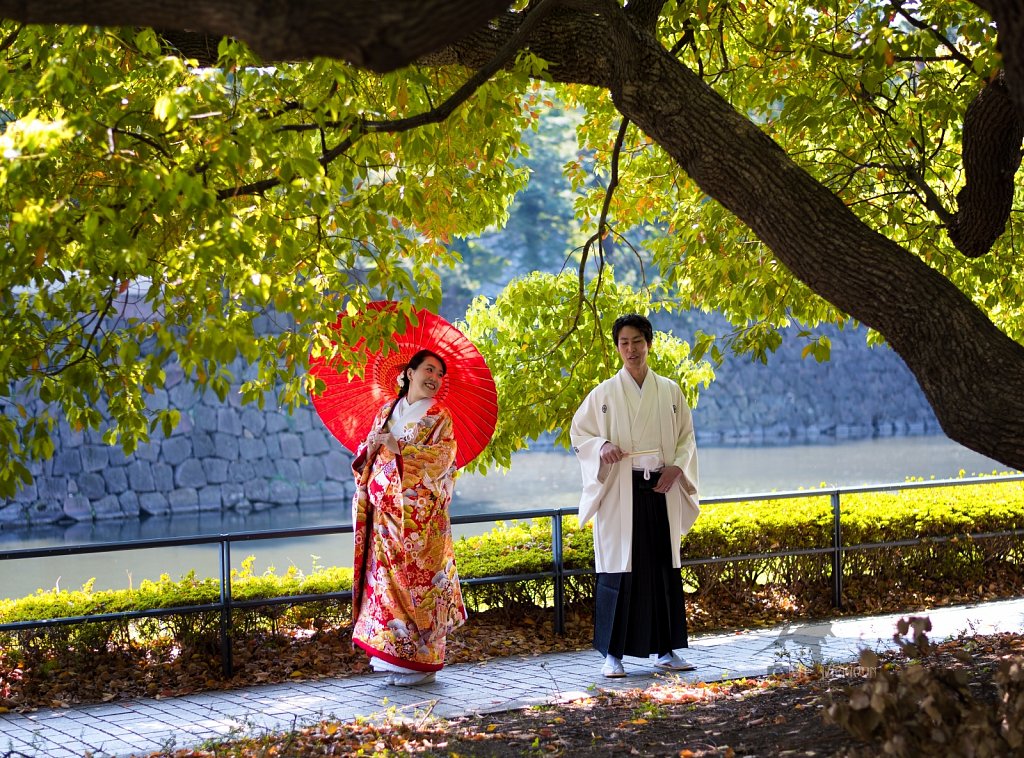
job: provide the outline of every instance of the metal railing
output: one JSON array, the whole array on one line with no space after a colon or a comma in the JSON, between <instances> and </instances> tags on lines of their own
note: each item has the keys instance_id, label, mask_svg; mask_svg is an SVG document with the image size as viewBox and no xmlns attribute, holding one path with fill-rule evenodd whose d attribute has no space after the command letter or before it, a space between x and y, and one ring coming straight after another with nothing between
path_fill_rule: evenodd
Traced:
<instances>
[{"instance_id":1,"label":"metal railing","mask_svg":"<svg viewBox=\"0 0 1024 758\"><path fill-rule=\"evenodd\" d=\"M220 615L220 644L223 669L227 676L232 674L231 610L235 609L351 598L350 591L286 596L237 601L231 597L231 548L234 543L352 533L352 525L335 525L169 538L157 538L126 542L102 543L8 550L0 550L0 562L136 550L217 544L219 552L220 597L215 603L57 618L0 624L0 632L21 631L67 625L217 611ZM846 546L842 545L841 496L853 494L1024 481L1024 474L968 478L738 495L705 499L703 505L829 496L832 510L832 545L825 547L699 558L682 561L684 566L821 554L831 554L832 592L833 607L842 608L843 554L852 551L944 542L959 539L976 539L1024 535L1024 529L985 533L952 535L888 542L864 543ZM550 579L553 583L554 629L564 635L564 615L565 581L568 576L594 573L592 569L566 569L563 558L562 517L578 514L577 507L510 512L499 514L452 516L451 523L458 525L545 518L551 518L551 570L543 572L461 579L465 585L502 583Z\"/></svg>"}]
</instances>

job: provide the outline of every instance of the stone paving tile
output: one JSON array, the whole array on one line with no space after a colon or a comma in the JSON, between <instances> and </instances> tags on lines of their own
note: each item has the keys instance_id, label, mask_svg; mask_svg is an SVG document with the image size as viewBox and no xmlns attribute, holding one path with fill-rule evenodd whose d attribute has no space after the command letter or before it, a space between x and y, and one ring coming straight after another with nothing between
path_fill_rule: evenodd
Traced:
<instances>
[{"instance_id":1,"label":"stone paving tile","mask_svg":"<svg viewBox=\"0 0 1024 758\"><path fill-rule=\"evenodd\" d=\"M428 712L441 717L490 712L585 697L599 690L617 691L646 686L667 679L695 682L757 676L805 662L855 663L864 647L880 650L894 647L892 636L900 614L785 625L771 629L694 637L684 656L699 667L695 672L665 672L653 666L653 659L625 659L627 677L609 680L600 675L601 656L593 651L522 656L447 667L431 685L404 689L387 686L381 674L270 685L157 700L138 700L20 714L0 714L0 750L13 750L22 755L71 758L91 753L104 756L135 756L173 745L180 748L246 731L280 730L313 723L325 718L383 717L390 712L413 718ZM1024 599L927 612L933 623L932 639L942 639L968 630L983 633L1024 630Z\"/></svg>"}]
</instances>

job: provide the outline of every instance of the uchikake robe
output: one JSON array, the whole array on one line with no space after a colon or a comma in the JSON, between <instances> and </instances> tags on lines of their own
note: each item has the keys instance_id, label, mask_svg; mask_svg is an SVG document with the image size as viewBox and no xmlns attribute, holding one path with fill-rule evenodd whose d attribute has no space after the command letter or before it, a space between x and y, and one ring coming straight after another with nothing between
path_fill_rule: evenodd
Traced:
<instances>
[{"instance_id":1,"label":"uchikake robe","mask_svg":"<svg viewBox=\"0 0 1024 758\"><path fill-rule=\"evenodd\" d=\"M633 516L632 459L628 457L613 465L601 462L600 451L605 442L611 442L631 454L632 424L656 425L660 432L659 452L664 465L677 465L683 473L666 495L666 501L673 566L679 568L681 564L679 547L682 537L692 526L699 514L698 473L696 446L691 413L678 384L648 369L638 415L634 419L629 412L625 392L636 390L624 383L636 384L624 367L616 375L601 383L586 397L574 416L570 430L571 442L581 464L583 484L579 508L579 521L581 525L594 521L595 570L599 573L630 572L632 567L631 549ZM655 392L647 392L647 382L652 382Z\"/></svg>"},{"instance_id":2,"label":"uchikake robe","mask_svg":"<svg viewBox=\"0 0 1024 758\"><path fill-rule=\"evenodd\" d=\"M455 562L449 511L454 485L456 446L450 412L435 403L413 428L398 438L400 453L396 455L383 445L368 463L365 441L357 451L353 466L357 489L353 498L354 570L352 596L353 620L353 642L373 657L415 671L436 671L444 666L446 636L467 619ZM379 429L388 415L390 403L380 410L372 428Z\"/></svg>"}]
</instances>

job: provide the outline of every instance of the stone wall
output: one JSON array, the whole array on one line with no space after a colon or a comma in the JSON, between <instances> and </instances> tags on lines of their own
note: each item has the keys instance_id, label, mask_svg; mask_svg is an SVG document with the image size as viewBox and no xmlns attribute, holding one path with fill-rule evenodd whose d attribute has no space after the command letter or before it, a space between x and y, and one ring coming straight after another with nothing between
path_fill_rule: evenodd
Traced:
<instances>
[{"instance_id":1,"label":"stone wall","mask_svg":"<svg viewBox=\"0 0 1024 758\"><path fill-rule=\"evenodd\" d=\"M241 405L236 392L223 403L210 393L198 395L177 367L167 368L167 388L157 393L154 407L175 407L182 412L182 422L170 438L158 437L129 456L103 443L98 432L75 433L64 423L59 424L55 458L34 468L35 483L0 507L0 529L67 521L123 519L218 510L244 512L285 505L289 506L347 500L351 497L350 455L333 439L310 406L291 414ZM701 395L693 416L700 445L760 445L881 436L941 433L934 417L914 379L900 359L888 348L867 348L863 330L833 331L833 360L823 364L800 357L800 344L789 345L772 354L767 365L733 360L719 370L715 383ZM251 369L237 363L233 370L240 382L250 378Z\"/></svg>"},{"instance_id":2,"label":"stone wall","mask_svg":"<svg viewBox=\"0 0 1024 758\"><path fill-rule=\"evenodd\" d=\"M713 384L701 394L693 416L699 443L715 445L766 445L880 437L941 434L941 428L913 375L899 356L887 347L867 347L865 329L846 330L824 329L832 344L831 360L824 363L800 356L804 344L796 340L785 340L779 350L769 356L768 364L734 359L720 369Z\"/></svg>"},{"instance_id":3,"label":"stone wall","mask_svg":"<svg viewBox=\"0 0 1024 758\"><path fill-rule=\"evenodd\" d=\"M351 498L351 456L332 438L311 407L303 407L291 415L275 410L260 410L250 404L242 408L237 392L222 403L213 393L197 394L176 365L168 368L166 389L157 392L153 407L173 407L182 411L181 422L170 437L156 436L129 456L103 443L99 432L73 432L65 422L59 424L54 458L32 469L36 481L13 499L0 504L0 529L69 520L80 521L224 510L246 511ZM250 378L244 365L235 364L235 374L244 381Z\"/></svg>"}]
</instances>

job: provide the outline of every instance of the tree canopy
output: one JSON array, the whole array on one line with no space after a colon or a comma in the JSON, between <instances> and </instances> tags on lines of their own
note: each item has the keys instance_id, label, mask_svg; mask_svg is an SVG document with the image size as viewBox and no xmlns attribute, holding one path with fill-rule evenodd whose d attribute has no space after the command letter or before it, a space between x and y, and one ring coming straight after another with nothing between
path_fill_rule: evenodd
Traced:
<instances>
[{"instance_id":1,"label":"tree canopy","mask_svg":"<svg viewBox=\"0 0 1024 758\"><path fill-rule=\"evenodd\" d=\"M722 311L736 328L728 335L698 335L692 352L675 340L658 346L691 391L710 374L694 360L735 350L764 355L792 320L808 326L808 352L825 357L813 326L855 320L868 325L907 361L950 438L1013 467L1024 468L1024 293L1020 273L1019 173L1024 111L1020 4L1006 0L828 0L813 3L772 0L462 2L263 3L257 12L218 0L194 0L173 5L0 2L3 109L0 211L6 220L2 264L0 479L6 492L26 474L25 461L48 454L54 418L21 400L34 397L57 406L75 428L99 428L129 451L150 433L177 423L173 409L146 407L168 360L176 359L196 383L222 395L231 387L226 365L239 355L260 368L242 387L246 401L303 402L308 351L328 348L332 316L383 296L415 307L441 305L440 273L474 251L467 238L499 227L529 179L517 158L529 145L521 135L552 114L577 114L578 154L564 164L565 185L576 193L577 245L564 275L524 277L493 301L474 303L464 324L495 368L504 393L502 429L486 461L504 462L523 439L564 426L575 401L617 363L608 351L606 326L621 308ZM366 324L364 336L375 342L394 324ZM560 379L567 387L556 403L549 395Z\"/></svg>"}]
</instances>

